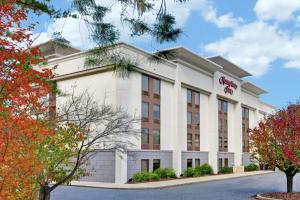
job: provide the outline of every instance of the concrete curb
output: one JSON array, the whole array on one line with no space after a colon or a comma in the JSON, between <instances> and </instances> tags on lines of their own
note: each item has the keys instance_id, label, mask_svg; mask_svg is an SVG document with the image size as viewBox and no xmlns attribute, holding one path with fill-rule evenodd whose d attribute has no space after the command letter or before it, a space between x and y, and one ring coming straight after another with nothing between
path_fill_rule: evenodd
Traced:
<instances>
[{"instance_id":1,"label":"concrete curb","mask_svg":"<svg viewBox=\"0 0 300 200\"><path fill-rule=\"evenodd\" d=\"M256 198L260 200L281 200L283 199L278 199L266 197L263 197L262 194L260 194L260 193L256 195Z\"/></svg>"},{"instance_id":2,"label":"concrete curb","mask_svg":"<svg viewBox=\"0 0 300 200\"><path fill-rule=\"evenodd\" d=\"M208 176L193 178L178 179L165 181L151 182L132 184L122 184L106 183L92 182L76 181L72 181L70 185L70 186L83 187L97 188L108 189L132 190L154 189L159 189L188 185L207 182L224 180L252 176L256 176L266 174L273 173L273 171L260 171L256 172L247 172L239 174L228 174L220 175Z\"/></svg>"}]
</instances>

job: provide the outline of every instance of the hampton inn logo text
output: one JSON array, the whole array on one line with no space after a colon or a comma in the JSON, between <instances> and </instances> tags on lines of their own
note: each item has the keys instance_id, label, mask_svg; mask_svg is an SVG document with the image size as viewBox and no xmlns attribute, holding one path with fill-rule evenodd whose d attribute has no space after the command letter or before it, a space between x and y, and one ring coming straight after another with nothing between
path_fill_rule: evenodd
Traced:
<instances>
[{"instance_id":1,"label":"hampton inn logo text","mask_svg":"<svg viewBox=\"0 0 300 200\"><path fill-rule=\"evenodd\" d=\"M231 95L233 95L233 89L236 90L238 86L237 85L237 84L232 81L231 81L227 79L226 78L225 76L221 76L219 79L219 82L220 84L225 86L224 91L226 95L227 93Z\"/></svg>"}]
</instances>

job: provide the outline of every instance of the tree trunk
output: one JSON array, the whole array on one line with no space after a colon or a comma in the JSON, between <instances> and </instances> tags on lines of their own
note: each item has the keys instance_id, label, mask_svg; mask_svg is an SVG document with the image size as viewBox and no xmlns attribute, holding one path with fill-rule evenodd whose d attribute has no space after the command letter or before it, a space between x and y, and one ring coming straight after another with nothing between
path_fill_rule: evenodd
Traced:
<instances>
[{"instance_id":1,"label":"tree trunk","mask_svg":"<svg viewBox=\"0 0 300 200\"><path fill-rule=\"evenodd\" d=\"M287 191L288 193L293 192L293 182L294 174L292 173L286 172L287 184Z\"/></svg>"},{"instance_id":2,"label":"tree trunk","mask_svg":"<svg viewBox=\"0 0 300 200\"><path fill-rule=\"evenodd\" d=\"M39 194L39 200L50 200L50 193L51 195L50 187L47 185L43 186L41 186Z\"/></svg>"}]
</instances>

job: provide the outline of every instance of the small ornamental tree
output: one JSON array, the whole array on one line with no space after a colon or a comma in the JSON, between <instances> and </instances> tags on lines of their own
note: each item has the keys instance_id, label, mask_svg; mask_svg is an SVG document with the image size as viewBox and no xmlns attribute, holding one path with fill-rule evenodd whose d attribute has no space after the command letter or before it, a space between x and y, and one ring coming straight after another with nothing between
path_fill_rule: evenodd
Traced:
<instances>
[{"instance_id":1,"label":"small ornamental tree","mask_svg":"<svg viewBox=\"0 0 300 200\"><path fill-rule=\"evenodd\" d=\"M72 181L88 175L93 174L88 169L89 162L98 151L103 151L112 150L120 152L124 152L128 148L132 147L133 143L132 140L135 140L138 135L139 131L136 127L138 120L128 114L121 108L110 105L105 102L101 104L95 99L86 91L80 95L62 96L57 99L58 104L56 114L53 118L55 133L53 136L47 137L44 141L40 143L38 154L42 162L44 167L43 171L39 175L37 181L40 187L39 200L50 200L51 192L61 185L68 184Z\"/></svg>"},{"instance_id":2,"label":"small ornamental tree","mask_svg":"<svg viewBox=\"0 0 300 200\"><path fill-rule=\"evenodd\" d=\"M290 104L287 108L279 110L274 114L269 116L259 123L258 127L257 127L251 131L251 145L255 156L259 162L267 164L272 167L276 167L285 173L287 180L287 192L293 192L293 179L295 175L299 172L300 166L300 104L299 102L295 104Z\"/></svg>"}]
</instances>

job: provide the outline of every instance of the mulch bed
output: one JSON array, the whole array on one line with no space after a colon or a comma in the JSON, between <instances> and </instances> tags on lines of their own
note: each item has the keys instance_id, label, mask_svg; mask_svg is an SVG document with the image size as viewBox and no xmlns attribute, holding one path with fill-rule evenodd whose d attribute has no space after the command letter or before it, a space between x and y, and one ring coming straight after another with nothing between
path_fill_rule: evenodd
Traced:
<instances>
[{"instance_id":1,"label":"mulch bed","mask_svg":"<svg viewBox=\"0 0 300 200\"><path fill-rule=\"evenodd\" d=\"M274 193L265 193L260 195L263 197L272 198L276 199L285 200L300 200L300 194L299 192L291 193L281 193L278 192Z\"/></svg>"}]
</instances>

